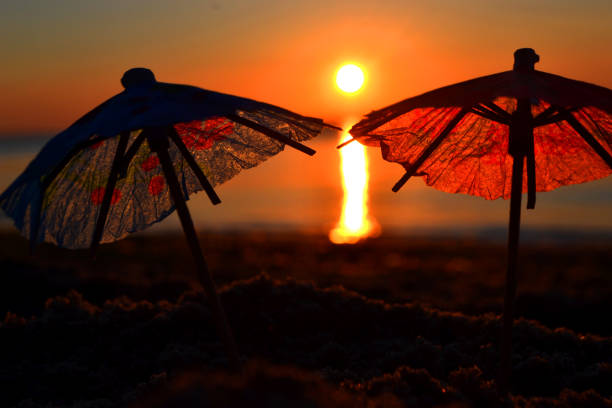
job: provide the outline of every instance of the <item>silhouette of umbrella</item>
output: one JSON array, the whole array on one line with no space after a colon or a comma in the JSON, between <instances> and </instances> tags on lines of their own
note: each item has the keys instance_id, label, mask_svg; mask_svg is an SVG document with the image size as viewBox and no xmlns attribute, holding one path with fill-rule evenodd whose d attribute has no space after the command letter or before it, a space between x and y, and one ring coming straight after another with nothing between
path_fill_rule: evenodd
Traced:
<instances>
[{"instance_id":1,"label":"silhouette of umbrella","mask_svg":"<svg viewBox=\"0 0 612 408\"><path fill-rule=\"evenodd\" d=\"M191 194L204 189L213 204L221 203L212 186L223 183L244 169L251 168L283 150L285 144L311 155L316 152L300 143L319 134L325 124L319 119L304 117L272 105L189 86L157 82L152 72L143 68L135 68L126 72L121 81L125 90L98 106L48 142L26 169L0 197L0 207L13 219L16 226L33 244L44 241L68 248L91 248L93 254L99 243L118 240L129 233L142 230L163 219L176 209L197 267L198 277L209 299L215 315L217 327L226 347L230 361L236 367L239 363L236 347L204 258L185 202Z\"/></svg>"},{"instance_id":2,"label":"silhouette of umbrella","mask_svg":"<svg viewBox=\"0 0 612 408\"><path fill-rule=\"evenodd\" d=\"M384 159L401 164L407 171L392 189L397 192L411 176L422 176L427 184L442 191L475 195L487 199L510 198L510 210L507 269L504 303L500 370L497 389L504 396L507 392L509 379L513 314L512 308L516 289L516 276L520 218L521 194L527 191L527 208L535 208L536 191L548 191L564 185L580 183L605 177L612 173L612 91L606 88L534 70L534 64L540 60L532 48L516 50L513 70L474 79L434 90L370 113L350 130L352 136L363 144L380 147Z\"/></svg>"}]
</instances>

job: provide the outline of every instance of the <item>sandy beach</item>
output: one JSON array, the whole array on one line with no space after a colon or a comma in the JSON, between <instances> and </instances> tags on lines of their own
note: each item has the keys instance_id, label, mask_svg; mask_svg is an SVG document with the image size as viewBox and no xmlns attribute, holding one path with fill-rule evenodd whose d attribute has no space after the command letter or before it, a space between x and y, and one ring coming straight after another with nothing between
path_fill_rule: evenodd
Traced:
<instances>
[{"instance_id":1,"label":"sandy beach","mask_svg":"<svg viewBox=\"0 0 612 408\"><path fill-rule=\"evenodd\" d=\"M354 245L332 245L325 236L284 232L257 232L200 234L203 248L218 287L246 367L241 375L228 375L222 345L216 335L204 296L198 285L183 235L140 235L101 247L95 263L85 251L68 251L44 244L30 257L27 240L6 231L0 237L2 340L0 382L8 385L2 394L3 406L34 407L196 406L244 406L252 395L253 406L287 406L288 401L306 401L303 406L395 406L402 407L467 406L487 407L496 405L495 384L499 330L498 316L502 303L505 250L503 243L488 243L478 239L382 237ZM530 243L521 247L521 273L517 300L512 397L506 404L518 407L609 407L612 370L612 333L607 313L612 307L611 245L609 241L588 244Z\"/></svg>"}]
</instances>

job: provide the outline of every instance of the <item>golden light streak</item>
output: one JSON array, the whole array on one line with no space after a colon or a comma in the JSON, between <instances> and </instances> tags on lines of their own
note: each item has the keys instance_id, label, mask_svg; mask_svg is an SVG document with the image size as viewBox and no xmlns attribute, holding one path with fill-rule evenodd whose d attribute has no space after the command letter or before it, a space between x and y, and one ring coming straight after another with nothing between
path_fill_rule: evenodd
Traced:
<instances>
[{"instance_id":1,"label":"golden light streak","mask_svg":"<svg viewBox=\"0 0 612 408\"><path fill-rule=\"evenodd\" d=\"M377 236L380 232L380 228L377 222L368 212L368 161L364 146L355 141L350 143L339 150L341 158L341 167L344 195L341 217L337 224L329 233L329 240L336 244L353 244L369 236ZM341 144L352 137L346 133L341 136L339 141Z\"/></svg>"}]
</instances>

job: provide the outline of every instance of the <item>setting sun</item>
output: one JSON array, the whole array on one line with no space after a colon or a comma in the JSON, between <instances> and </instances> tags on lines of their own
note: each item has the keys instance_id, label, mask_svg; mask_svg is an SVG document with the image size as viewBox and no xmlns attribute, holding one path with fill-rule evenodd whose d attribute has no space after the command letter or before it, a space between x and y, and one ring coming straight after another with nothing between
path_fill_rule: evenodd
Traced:
<instances>
[{"instance_id":1,"label":"setting sun","mask_svg":"<svg viewBox=\"0 0 612 408\"><path fill-rule=\"evenodd\" d=\"M353 93L358 91L362 87L365 78L363 70L355 64L346 64L341 67L337 72L336 77L336 83L339 89L347 93Z\"/></svg>"}]
</instances>

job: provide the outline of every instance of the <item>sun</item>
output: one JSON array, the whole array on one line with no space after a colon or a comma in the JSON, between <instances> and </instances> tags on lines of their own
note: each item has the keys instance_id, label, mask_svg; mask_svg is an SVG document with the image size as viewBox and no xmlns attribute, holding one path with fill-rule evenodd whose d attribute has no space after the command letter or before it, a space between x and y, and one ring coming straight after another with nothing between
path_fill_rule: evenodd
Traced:
<instances>
[{"instance_id":1,"label":"sun","mask_svg":"<svg viewBox=\"0 0 612 408\"><path fill-rule=\"evenodd\" d=\"M354 64L346 64L341 67L337 72L336 77L336 83L339 89L347 93L354 93L361 89L363 85L365 77L362 69L358 66Z\"/></svg>"}]
</instances>

